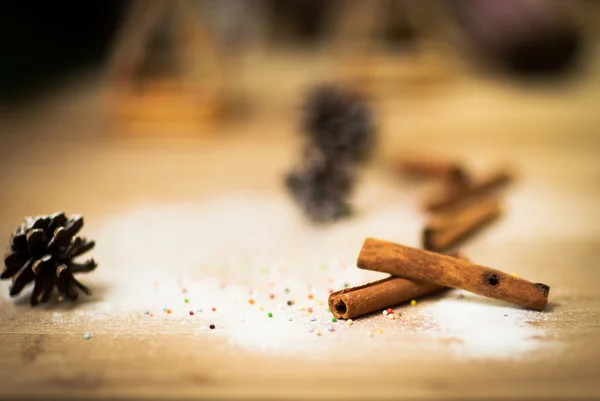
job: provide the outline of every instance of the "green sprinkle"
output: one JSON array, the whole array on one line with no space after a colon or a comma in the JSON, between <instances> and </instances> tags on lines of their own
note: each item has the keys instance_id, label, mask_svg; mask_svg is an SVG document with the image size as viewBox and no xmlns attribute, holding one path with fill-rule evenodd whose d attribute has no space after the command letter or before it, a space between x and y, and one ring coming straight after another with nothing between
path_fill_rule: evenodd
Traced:
<instances>
[{"instance_id":1,"label":"green sprinkle","mask_svg":"<svg viewBox=\"0 0 600 401\"><path fill-rule=\"evenodd\" d=\"M185 298L184 301L185 303L189 303L189 299L187 298Z\"/></svg>"},{"instance_id":2,"label":"green sprinkle","mask_svg":"<svg viewBox=\"0 0 600 401\"><path fill-rule=\"evenodd\" d=\"M348 288L349 286L349 284L348 283L344 283L344 288Z\"/></svg>"},{"instance_id":3,"label":"green sprinkle","mask_svg":"<svg viewBox=\"0 0 600 401\"><path fill-rule=\"evenodd\" d=\"M285 292L288 293L290 292L290 289L289 288L285 288Z\"/></svg>"},{"instance_id":4,"label":"green sprinkle","mask_svg":"<svg viewBox=\"0 0 600 401\"><path fill-rule=\"evenodd\" d=\"M337 322L337 319L334 317L332 317L331 321L333 322Z\"/></svg>"},{"instance_id":5,"label":"green sprinkle","mask_svg":"<svg viewBox=\"0 0 600 401\"><path fill-rule=\"evenodd\" d=\"M86 340L87 340L91 339L92 335L90 333L86 333L83 335L83 339Z\"/></svg>"},{"instance_id":6,"label":"green sprinkle","mask_svg":"<svg viewBox=\"0 0 600 401\"><path fill-rule=\"evenodd\" d=\"M267 314L269 318L273 317L273 314L270 312Z\"/></svg>"},{"instance_id":7,"label":"green sprinkle","mask_svg":"<svg viewBox=\"0 0 600 401\"><path fill-rule=\"evenodd\" d=\"M329 314L331 312L329 307L326 309Z\"/></svg>"}]
</instances>

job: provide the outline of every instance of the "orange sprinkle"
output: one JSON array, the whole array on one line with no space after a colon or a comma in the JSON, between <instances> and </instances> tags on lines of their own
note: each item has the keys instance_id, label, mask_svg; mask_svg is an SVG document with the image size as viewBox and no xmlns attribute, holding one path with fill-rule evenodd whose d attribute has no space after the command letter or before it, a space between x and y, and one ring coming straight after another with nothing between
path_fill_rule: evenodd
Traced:
<instances>
[{"instance_id":1,"label":"orange sprinkle","mask_svg":"<svg viewBox=\"0 0 600 401\"><path fill-rule=\"evenodd\" d=\"M171 314L172 313L171 309L167 309L166 312L167 314Z\"/></svg>"},{"instance_id":2,"label":"orange sprinkle","mask_svg":"<svg viewBox=\"0 0 600 401\"><path fill-rule=\"evenodd\" d=\"M182 293L185 293L183 294L187 293L187 289L185 288L183 288L182 291Z\"/></svg>"},{"instance_id":3,"label":"orange sprinkle","mask_svg":"<svg viewBox=\"0 0 600 401\"><path fill-rule=\"evenodd\" d=\"M221 282L220 284L220 288L222 288L222 289L226 287L226 283L225 282Z\"/></svg>"},{"instance_id":4,"label":"orange sprinkle","mask_svg":"<svg viewBox=\"0 0 600 401\"><path fill-rule=\"evenodd\" d=\"M334 292L334 290L332 289L330 289L328 290L330 294Z\"/></svg>"},{"instance_id":5,"label":"orange sprinkle","mask_svg":"<svg viewBox=\"0 0 600 401\"><path fill-rule=\"evenodd\" d=\"M255 302L253 299L250 299L248 300L249 304L253 305Z\"/></svg>"},{"instance_id":6,"label":"orange sprinkle","mask_svg":"<svg viewBox=\"0 0 600 401\"><path fill-rule=\"evenodd\" d=\"M311 300L314 298L313 294L308 294L308 299L312 299Z\"/></svg>"},{"instance_id":7,"label":"orange sprinkle","mask_svg":"<svg viewBox=\"0 0 600 401\"><path fill-rule=\"evenodd\" d=\"M275 297L275 295L274 294L270 294L269 298L270 296L270 299L274 299Z\"/></svg>"}]
</instances>

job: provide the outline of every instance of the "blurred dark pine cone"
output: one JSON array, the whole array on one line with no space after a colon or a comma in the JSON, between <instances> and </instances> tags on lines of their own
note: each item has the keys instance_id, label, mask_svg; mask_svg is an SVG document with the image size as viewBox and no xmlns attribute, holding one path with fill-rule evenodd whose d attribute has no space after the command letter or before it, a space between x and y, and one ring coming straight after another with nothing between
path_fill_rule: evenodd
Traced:
<instances>
[{"instance_id":1,"label":"blurred dark pine cone","mask_svg":"<svg viewBox=\"0 0 600 401\"><path fill-rule=\"evenodd\" d=\"M348 163L338 163L326 161L321 163L312 162L305 167L291 172L286 179L286 185L292 196L310 219L317 222L331 222L350 215L351 209L346 201L352 189L354 181L354 174Z\"/></svg>"},{"instance_id":2,"label":"blurred dark pine cone","mask_svg":"<svg viewBox=\"0 0 600 401\"><path fill-rule=\"evenodd\" d=\"M34 286L31 298L31 306L47 302L50 298L55 285L59 294L59 300L66 299L76 300L78 296L77 289L89 295L91 291L73 277L75 273L94 271L97 265L93 258L82 264L74 262L74 258L94 248L95 242L76 236L84 224L82 216L74 216L68 219L63 212L48 216L40 216L33 218L26 218L25 222L15 230L11 237L11 242L4 259L5 269L0 275L0 279L7 279L12 277L13 282L10 291L10 296L17 296L26 285L33 281Z\"/></svg>"},{"instance_id":3,"label":"blurred dark pine cone","mask_svg":"<svg viewBox=\"0 0 600 401\"><path fill-rule=\"evenodd\" d=\"M366 159L374 146L374 123L372 114L365 99L357 93L330 84L317 86L309 93L305 104L302 125L302 130L308 138L311 143L322 151L326 158L343 159L347 158L354 162L359 162Z\"/></svg>"}]
</instances>

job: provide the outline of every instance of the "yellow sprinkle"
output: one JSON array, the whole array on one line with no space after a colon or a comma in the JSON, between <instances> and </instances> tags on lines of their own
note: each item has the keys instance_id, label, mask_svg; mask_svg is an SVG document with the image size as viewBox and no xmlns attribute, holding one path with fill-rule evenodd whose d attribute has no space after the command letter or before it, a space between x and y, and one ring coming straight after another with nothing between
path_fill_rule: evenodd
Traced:
<instances>
[{"instance_id":1,"label":"yellow sprinkle","mask_svg":"<svg viewBox=\"0 0 600 401\"><path fill-rule=\"evenodd\" d=\"M372 331L368 331L367 334L369 337L373 337L373 332Z\"/></svg>"},{"instance_id":2,"label":"yellow sprinkle","mask_svg":"<svg viewBox=\"0 0 600 401\"><path fill-rule=\"evenodd\" d=\"M258 308L260 311L263 311L263 309L262 305L259 305Z\"/></svg>"},{"instance_id":3,"label":"yellow sprinkle","mask_svg":"<svg viewBox=\"0 0 600 401\"><path fill-rule=\"evenodd\" d=\"M320 306L324 305L324 302L321 300L319 300L318 303Z\"/></svg>"},{"instance_id":4,"label":"yellow sprinkle","mask_svg":"<svg viewBox=\"0 0 600 401\"><path fill-rule=\"evenodd\" d=\"M320 336L321 334L321 332L317 329L315 329L314 332L317 336Z\"/></svg>"},{"instance_id":5,"label":"yellow sprinkle","mask_svg":"<svg viewBox=\"0 0 600 401\"><path fill-rule=\"evenodd\" d=\"M519 278L519 275L516 273L511 273L511 275L517 278Z\"/></svg>"},{"instance_id":6,"label":"yellow sprinkle","mask_svg":"<svg viewBox=\"0 0 600 401\"><path fill-rule=\"evenodd\" d=\"M383 333L383 329L381 328L380 328L377 330L379 334L382 334Z\"/></svg>"},{"instance_id":7,"label":"yellow sprinkle","mask_svg":"<svg viewBox=\"0 0 600 401\"><path fill-rule=\"evenodd\" d=\"M417 303L417 301L413 299L414 300L411 300L410 304L412 305L410 306L415 306Z\"/></svg>"},{"instance_id":8,"label":"yellow sprinkle","mask_svg":"<svg viewBox=\"0 0 600 401\"><path fill-rule=\"evenodd\" d=\"M306 309L302 306L299 306L298 309L299 311L303 311Z\"/></svg>"},{"instance_id":9,"label":"yellow sprinkle","mask_svg":"<svg viewBox=\"0 0 600 401\"><path fill-rule=\"evenodd\" d=\"M352 325L353 324L353 320L352 319L348 319L347 322L348 325Z\"/></svg>"}]
</instances>

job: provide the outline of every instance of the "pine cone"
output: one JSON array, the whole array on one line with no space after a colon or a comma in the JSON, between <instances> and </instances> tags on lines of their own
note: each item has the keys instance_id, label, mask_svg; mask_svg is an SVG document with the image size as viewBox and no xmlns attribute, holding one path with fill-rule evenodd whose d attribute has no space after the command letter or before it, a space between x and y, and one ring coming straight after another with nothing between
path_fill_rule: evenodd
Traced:
<instances>
[{"instance_id":1,"label":"pine cone","mask_svg":"<svg viewBox=\"0 0 600 401\"><path fill-rule=\"evenodd\" d=\"M350 208L346 200L352 189L354 181L354 174L348 163L330 163L325 161L321 163L312 162L305 167L291 172L286 179L286 185L295 200L311 220L319 222L335 221L350 214Z\"/></svg>"},{"instance_id":2,"label":"pine cone","mask_svg":"<svg viewBox=\"0 0 600 401\"><path fill-rule=\"evenodd\" d=\"M374 145L374 126L372 114L364 98L358 94L332 85L322 85L315 88L309 93L305 104L302 125L302 129L311 143L322 151L328 159L348 159L354 162L360 162L366 159Z\"/></svg>"},{"instance_id":3,"label":"pine cone","mask_svg":"<svg viewBox=\"0 0 600 401\"><path fill-rule=\"evenodd\" d=\"M82 264L74 263L74 258L88 251L94 247L95 243L84 238L75 236L81 229L84 223L82 216L74 216L69 219L61 212L50 216L41 216L33 218L26 218L25 222L15 230L11 237L11 242L4 259L5 269L0 275L0 279L7 279L12 277L13 283L10 289L10 296L13 297L19 294L27 284L34 281L34 286L30 301L32 306L47 302L50 298L55 285L59 293L59 300L66 299L76 300L78 296L77 288L89 296L90 290L74 278L75 273L94 271L97 265L93 258Z\"/></svg>"}]
</instances>

